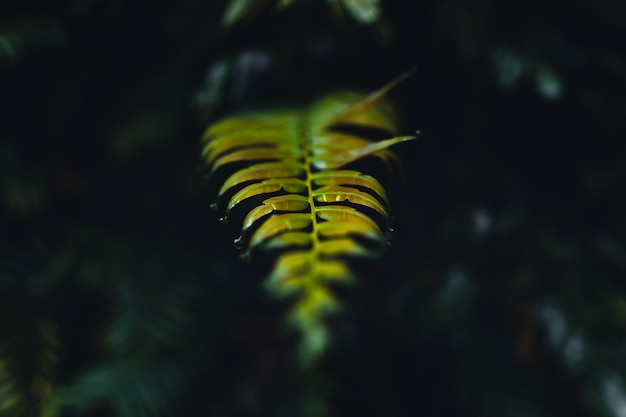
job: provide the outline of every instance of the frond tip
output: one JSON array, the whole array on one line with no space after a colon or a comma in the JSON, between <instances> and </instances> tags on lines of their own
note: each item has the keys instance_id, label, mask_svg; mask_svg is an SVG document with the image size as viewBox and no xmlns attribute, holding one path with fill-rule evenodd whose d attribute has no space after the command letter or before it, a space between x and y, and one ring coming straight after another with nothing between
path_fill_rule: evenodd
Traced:
<instances>
[{"instance_id":1,"label":"frond tip","mask_svg":"<svg viewBox=\"0 0 626 417\"><path fill-rule=\"evenodd\" d=\"M250 256L259 251L276 251L276 263L266 283L267 292L276 297L291 297L295 299L287 320L302 333L299 353L302 365L312 364L326 350L331 340L325 317L338 313L341 306L328 285L335 283L349 284L355 280L347 262L347 258L372 258L378 255L388 240L390 217L389 202L383 185L372 176L350 168L353 163L366 158L379 159L391 170L401 163L390 147L416 138L399 134L394 109L383 95L408 75L404 74L370 95L351 92L342 92L330 95L303 109L266 112L228 118L209 127L204 137L203 155L211 173L226 173L226 179L218 193L216 205L224 211L224 221L241 211L241 235L236 241Z\"/></svg>"}]
</instances>

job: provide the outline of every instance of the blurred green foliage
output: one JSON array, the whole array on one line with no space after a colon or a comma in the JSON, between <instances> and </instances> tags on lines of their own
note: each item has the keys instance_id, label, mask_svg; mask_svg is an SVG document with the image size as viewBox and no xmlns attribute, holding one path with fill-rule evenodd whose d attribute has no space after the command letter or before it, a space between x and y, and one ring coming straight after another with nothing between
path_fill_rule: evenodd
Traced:
<instances>
[{"instance_id":1,"label":"blurred green foliage","mask_svg":"<svg viewBox=\"0 0 626 417\"><path fill-rule=\"evenodd\" d=\"M340 14L325 1L268 2L249 18L227 27L222 24L227 1L105 0L3 1L0 13L0 415L17 416L306 416L622 416L626 407L626 285L626 193L626 124L626 2L607 0L597 2L383 1L376 21L363 24L345 5ZM263 277L258 267L240 261L210 209L211 185L201 176L198 140L205 126L230 111L273 104L306 102L321 91L342 87L373 89L413 66L417 74L394 93L409 129L422 131L422 139L405 150L406 178L393 188L396 222L393 244L384 259L363 271L360 287L342 294L351 308L333 324L335 349L317 373L300 374L294 366L293 341L282 325L284 306L266 302L260 288Z\"/></svg>"}]
</instances>

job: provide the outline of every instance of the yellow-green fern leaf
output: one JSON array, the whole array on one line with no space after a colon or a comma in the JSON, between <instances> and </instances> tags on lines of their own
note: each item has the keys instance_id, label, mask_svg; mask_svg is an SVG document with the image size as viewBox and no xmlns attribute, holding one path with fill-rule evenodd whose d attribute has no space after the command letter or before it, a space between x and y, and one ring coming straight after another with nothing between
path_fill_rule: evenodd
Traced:
<instances>
[{"instance_id":1,"label":"yellow-green fern leaf","mask_svg":"<svg viewBox=\"0 0 626 417\"><path fill-rule=\"evenodd\" d=\"M392 170L400 161L389 147L415 138L399 134L395 109L383 96L407 75L403 75L370 95L353 92L341 92L327 96L307 107L296 110L281 110L230 117L208 128L203 140L205 162L212 174L219 172L226 178L218 193L216 206L224 211L223 222L229 221L237 211L241 222L241 235L236 241L250 257L259 251L276 251L276 263L265 285L272 296L295 298L288 319L303 335L299 351L302 364L309 364L328 348L330 337L324 318L340 310L342 306L328 286L333 283L351 283L355 279L347 262L348 258L371 258L378 255L388 238L390 215L389 202L383 185L372 176L349 167L363 158L379 159Z\"/></svg>"}]
</instances>

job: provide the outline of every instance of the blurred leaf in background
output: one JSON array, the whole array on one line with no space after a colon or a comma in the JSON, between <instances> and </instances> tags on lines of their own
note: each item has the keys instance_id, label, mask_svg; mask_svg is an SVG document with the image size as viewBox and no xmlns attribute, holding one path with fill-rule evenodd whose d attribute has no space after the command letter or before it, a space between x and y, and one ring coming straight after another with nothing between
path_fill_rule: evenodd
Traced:
<instances>
[{"instance_id":1,"label":"blurred leaf in background","mask_svg":"<svg viewBox=\"0 0 626 417\"><path fill-rule=\"evenodd\" d=\"M49 415L47 403L51 400L53 375L58 363L58 352L60 348L57 326L49 320L35 316L36 306L29 300L17 298L9 301L4 297L0 314L0 411L1 415L32 416Z\"/></svg>"}]
</instances>

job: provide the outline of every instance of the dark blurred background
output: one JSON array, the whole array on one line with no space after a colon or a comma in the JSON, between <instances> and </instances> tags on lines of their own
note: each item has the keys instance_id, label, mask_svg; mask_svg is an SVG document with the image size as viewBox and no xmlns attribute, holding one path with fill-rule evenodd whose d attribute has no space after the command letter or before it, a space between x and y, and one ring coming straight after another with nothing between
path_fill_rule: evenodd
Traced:
<instances>
[{"instance_id":1,"label":"dark blurred background","mask_svg":"<svg viewBox=\"0 0 626 417\"><path fill-rule=\"evenodd\" d=\"M377 12L374 1L293 1L280 9L272 1L128 0L9 1L0 4L0 416L324 416L626 416L626 145L626 3L622 1L383 1ZM205 127L225 114L242 109L306 103L320 93L338 88L375 89L412 67L416 74L390 93L401 109L406 133L421 131L420 139L401 149L406 171L389 186L395 219L393 242L385 256L363 271L359 286L341 292L347 311L333 323L335 345L319 372L308 374L295 368L292 336L283 327L284 307L265 298L260 270L239 259L230 235L210 208L215 190L202 169L199 140Z\"/></svg>"}]
</instances>

